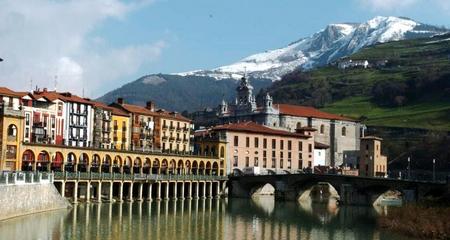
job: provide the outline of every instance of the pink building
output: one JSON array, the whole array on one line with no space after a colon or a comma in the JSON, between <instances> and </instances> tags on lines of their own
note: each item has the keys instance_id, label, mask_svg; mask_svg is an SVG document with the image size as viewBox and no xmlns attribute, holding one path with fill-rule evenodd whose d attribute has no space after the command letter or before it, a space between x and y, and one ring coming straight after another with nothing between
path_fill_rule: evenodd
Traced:
<instances>
[{"instance_id":1,"label":"pink building","mask_svg":"<svg viewBox=\"0 0 450 240\"><path fill-rule=\"evenodd\" d=\"M204 152L202 139L209 141L216 136L216 139L221 139L226 141L226 147L225 154L227 170L227 174L241 172L244 168L257 167L264 172L285 172L294 173L307 168L311 169L313 164L314 148L314 133L315 129L307 127L301 128L294 132L274 129L252 122L243 122L216 126L201 134L197 134L196 146L198 152L202 153Z\"/></svg>"}]
</instances>

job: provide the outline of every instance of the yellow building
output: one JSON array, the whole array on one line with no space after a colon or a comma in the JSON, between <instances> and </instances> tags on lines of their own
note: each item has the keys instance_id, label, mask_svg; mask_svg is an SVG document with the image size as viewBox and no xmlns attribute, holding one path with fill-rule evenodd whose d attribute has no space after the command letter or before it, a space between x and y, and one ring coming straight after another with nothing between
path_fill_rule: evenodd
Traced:
<instances>
[{"instance_id":1,"label":"yellow building","mask_svg":"<svg viewBox=\"0 0 450 240\"><path fill-rule=\"evenodd\" d=\"M163 151L178 152L183 153L192 152L191 143L190 144L192 124L191 120L183 116L179 113L175 112L168 112L163 110L159 110L155 112L158 114L155 118L155 145Z\"/></svg>"},{"instance_id":2,"label":"yellow building","mask_svg":"<svg viewBox=\"0 0 450 240\"><path fill-rule=\"evenodd\" d=\"M210 132L206 130L202 131L195 132L194 145L194 152L202 156L212 156L219 159L219 167L220 171L218 174L222 176L226 176L227 163L226 158L227 160L227 154L226 150L227 148L227 144L226 135L222 133L218 132Z\"/></svg>"},{"instance_id":3,"label":"yellow building","mask_svg":"<svg viewBox=\"0 0 450 240\"><path fill-rule=\"evenodd\" d=\"M371 136L361 138L360 152L359 167L359 176L376 177L385 177L387 174L387 157L381 154L381 144L382 138Z\"/></svg>"},{"instance_id":4,"label":"yellow building","mask_svg":"<svg viewBox=\"0 0 450 240\"><path fill-rule=\"evenodd\" d=\"M23 112L21 109L20 97L23 95L12 91L7 88L0 87L0 158L0 171L9 171L20 170L20 164L18 154L20 151L20 144L23 134L23 127L22 127L24 116Z\"/></svg>"},{"instance_id":5,"label":"yellow building","mask_svg":"<svg viewBox=\"0 0 450 240\"><path fill-rule=\"evenodd\" d=\"M129 114L122 110L114 107L111 107L112 111L112 128L110 133L110 137L112 145L114 149L123 150L129 150L130 142L130 118Z\"/></svg>"}]
</instances>

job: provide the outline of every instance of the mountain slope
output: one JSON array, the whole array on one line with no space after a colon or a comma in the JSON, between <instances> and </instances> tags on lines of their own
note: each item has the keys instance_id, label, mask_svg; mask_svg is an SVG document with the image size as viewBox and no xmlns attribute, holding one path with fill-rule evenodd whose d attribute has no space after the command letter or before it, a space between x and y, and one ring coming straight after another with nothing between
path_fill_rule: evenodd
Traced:
<instances>
[{"instance_id":1,"label":"mountain slope","mask_svg":"<svg viewBox=\"0 0 450 240\"><path fill-rule=\"evenodd\" d=\"M369 125L399 127L422 128L450 131L450 33L430 38L407 40L374 45L363 49L347 58L354 60L367 60L371 63L384 62L379 66L373 66L366 69L360 67L356 68L342 69L332 65L305 72L297 71L287 75L280 81L273 84L269 89L275 101L311 105L322 107L327 111L359 118Z\"/></svg>"},{"instance_id":2,"label":"mountain slope","mask_svg":"<svg viewBox=\"0 0 450 240\"><path fill-rule=\"evenodd\" d=\"M241 60L233 64L216 68L211 70L203 70L180 73L178 75L187 76L191 75L202 76L210 76L218 79L225 78L240 78L246 70L248 76L256 78L264 78L278 80L284 75L298 68L305 69L310 69L314 67L325 65L343 56L353 54L363 47L385 42L427 37L448 32L448 29L441 28L417 22L407 18L389 17L376 17L364 23L352 23L330 24L324 29L316 33L309 37L303 38L290 44L286 47L252 55Z\"/></svg>"},{"instance_id":3,"label":"mountain slope","mask_svg":"<svg viewBox=\"0 0 450 240\"><path fill-rule=\"evenodd\" d=\"M157 105L157 107L181 112L185 110L200 110L206 107L214 107L218 106L222 99L229 101L235 98L235 89L238 83L233 79L225 79L218 81L210 77L192 76L184 77L176 75L156 74L142 77L102 96L99 100L106 103L114 102L117 98L122 97L128 103L140 105L144 105L148 101L154 101ZM271 80L261 80L253 81L256 90L267 87L271 84Z\"/></svg>"},{"instance_id":4,"label":"mountain slope","mask_svg":"<svg viewBox=\"0 0 450 240\"><path fill-rule=\"evenodd\" d=\"M245 71L252 80L252 84L256 87L256 93L260 87L268 87L271 81L278 80L284 75L298 69L310 69L325 65L339 58L356 52L361 48L381 42L393 41L423 37L428 37L448 31L448 30L416 22L410 19L391 17L377 17L361 24L353 23L331 24L324 29L315 34L292 43L287 47L256 54L248 57L236 63L211 70L204 70L175 74L162 74L145 76L131 83L125 85L102 96L100 100L107 102L113 101L118 97L125 97L128 102L135 104L143 104L148 100L154 100L162 107L179 111L187 110L193 111L209 107L214 107L224 98L230 101L234 96L235 80L241 78Z\"/></svg>"}]
</instances>

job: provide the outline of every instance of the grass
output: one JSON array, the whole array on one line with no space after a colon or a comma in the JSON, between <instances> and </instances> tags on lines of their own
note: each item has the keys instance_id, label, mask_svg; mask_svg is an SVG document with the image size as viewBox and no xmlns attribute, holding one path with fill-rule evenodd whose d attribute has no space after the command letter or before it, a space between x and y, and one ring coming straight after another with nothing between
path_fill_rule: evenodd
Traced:
<instances>
[{"instance_id":1,"label":"grass","mask_svg":"<svg viewBox=\"0 0 450 240\"><path fill-rule=\"evenodd\" d=\"M340 101L335 102L322 109L323 110L329 112L343 115L358 119L362 117L367 118L363 122L370 126L387 126L396 127L419 128L437 130L450 131L450 102L439 102L430 100L408 105L403 107L389 108L381 107L371 102L369 97L351 97Z\"/></svg>"},{"instance_id":2,"label":"grass","mask_svg":"<svg viewBox=\"0 0 450 240\"><path fill-rule=\"evenodd\" d=\"M380 227L404 234L410 237L425 239L450 239L450 207L428 207L412 205L409 205L404 207L391 209L386 216L380 216L378 223Z\"/></svg>"}]
</instances>

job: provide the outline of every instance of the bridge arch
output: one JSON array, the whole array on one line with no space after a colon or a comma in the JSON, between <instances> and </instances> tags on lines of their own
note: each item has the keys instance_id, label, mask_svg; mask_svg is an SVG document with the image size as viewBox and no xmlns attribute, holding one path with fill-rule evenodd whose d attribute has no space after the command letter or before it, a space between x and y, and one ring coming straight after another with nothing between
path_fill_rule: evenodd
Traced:
<instances>
[{"instance_id":1,"label":"bridge arch","mask_svg":"<svg viewBox=\"0 0 450 240\"><path fill-rule=\"evenodd\" d=\"M160 162L158 158L157 158L153 160L152 167L152 174L160 174L161 166Z\"/></svg>"},{"instance_id":2,"label":"bridge arch","mask_svg":"<svg viewBox=\"0 0 450 240\"><path fill-rule=\"evenodd\" d=\"M200 161L199 168L199 175L205 175L205 165L204 161Z\"/></svg>"},{"instance_id":3,"label":"bridge arch","mask_svg":"<svg viewBox=\"0 0 450 240\"><path fill-rule=\"evenodd\" d=\"M170 161L169 170L169 174L175 174L176 172L177 164L175 160L173 159L171 160Z\"/></svg>"},{"instance_id":4,"label":"bridge arch","mask_svg":"<svg viewBox=\"0 0 450 240\"><path fill-rule=\"evenodd\" d=\"M89 171L89 158L88 154L83 152L83 153L80 154L78 165L78 171L82 172L86 172Z\"/></svg>"},{"instance_id":5,"label":"bridge arch","mask_svg":"<svg viewBox=\"0 0 450 240\"><path fill-rule=\"evenodd\" d=\"M192 168L190 160L186 160L185 165L185 174L189 175L192 174Z\"/></svg>"},{"instance_id":6,"label":"bridge arch","mask_svg":"<svg viewBox=\"0 0 450 240\"><path fill-rule=\"evenodd\" d=\"M177 174L181 175L185 174L184 169L185 169L184 166L183 160L179 159L181 160L178 160L177 170Z\"/></svg>"},{"instance_id":7,"label":"bridge arch","mask_svg":"<svg viewBox=\"0 0 450 240\"><path fill-rule=\"evenodd\" d=\"M132 170L132 162L133 162L130 156L126 156L122 166L122 172L124 173L131 174Z\"/></svg>"},{"instance_id":8,"label":"bridge arch","mask_svg":"<svg viewBox=\"0 0 450 240\"><path fill-rule=\"evenodd\" d=\"M118 155L117 155L114 157L112 170L114 173L121 173L122 171L122 158Z\"/></svg>"},{"instance_id":9,"label":"bridge arch","mask_svg":"<svg viewBox=\"0 0 450 240\"><path fill-rule=\"evenodd\" d=\"M142 171L142 161L140 157L136 157L133 164L133 173L141 173Z\"/></svg>"},{"instance_id":10,"label":"bridge arch","mask_svg":"<svg viewBox=\"0 0 450 240\"><path fill-rule=\"evenodd\" d=\"M69 152L67 155L66 161L64 165L65 165L65 171L72 172L76 172L77 170L77 159L76 155L72 152Z\"/></svg>"},{"instance_id":11,"label":"bridge arch","mask_svg":"<svg viewBox=\"0 0 450 240\"><path fill-rule=\"evenodd\" d=\"M211 175L212 171L212 168L211 163L209 160L207 163L206 161L205 174L206 175Z\"/></svg>"},{"instance_id":12,"label":"bridge arch","mask_svg":"<svg viewBox=\"0 0 450 240\"><path fill-rule=\"evenodd\" d=\"M62 152L56 151L54 155L51 164L51 170L54 171L60 172L64 170L63 168L64 166L64 154L63 156Z\"/></svg>"},{"instance_id":13,"label":"bridge arch","mask_svg":"<svg viewBox=\"0 0 450 240\"><path fill-rule=\"evenodd\" d=\"M106 154L105 154L102 161L101 166L101 168L102 172L109 173L111 171L112 165L112 160L110 155Z\"/></svg>"},{"instance_id":14,"label":"bridge arch","mask_svg":"<svg viewBox=\"0 0 450 240\"><path fill-rule=\"evenodd\" d=\"M101 159L99 155L98 154L94 154L92 157L92 161L90 169L93 172L99 172L101 168Z\"/></svg>"},{"instance_id":15,"label":"bridge arch","mask_svg":"<svg viewBox=\"0 0 450 240\"><path fill-rule=\"evenodd\" d=\"M39 171L47 171L49 170L50 160L50 155L47 151L43 150L38 154L38 156L36 166L36 170Z\"/></svg>"},{"instance_id":16,"label":"bridge arch","mask_svg":"<svg viewBox=\"0 0 450 240\"><path fill-rule=\"evenodd\" d=\"M163 159L161 163L160 172L162 174L168 174L168 163L167 159Z\"/></svg>"},{"instance_id":17,"label":"bridge arch","mask_svg":"<svg viewBox=\"0 0 450 240\"><path fill-rule=\"evenodd\" d=\"M302 202L318 202L323 203L327 202L331 200L336 200L336 201L340 200L339 192L339 188L330 182L322 181L316 178L306 181L294 183L294 187L296 194L295 199Z\"/></svg>"},{"instance_id":18,"label":"bridge arch","mask_svg":"<svg viewBox=\"0 0 450 240\"><path fill-rule=\"evenodd\" d=\"M150 158L146 157L143 165L143 173L148 174L152 173L151 172L152 163Z\"/></svg>"},{"instance_id":19,"label":"bridge arch","mask_svg":"<svg viewBox=\"0 0 450 240\"><path fill-rule=\"evenodd\" d=\"M24 151L22 155L22 170L25 171L31 171L35 170L35 155L33 151L28 149Z\"/></svg>"},{"instance_id":20,"label":"bridge arch","mask_svg":"<svg viewBox=\"0 0 450 240\"><path fill-rule=\"evenodd\" d=\"M192 170L191 170L193 175L199 175L198 168L198 162L195 160L193 160L192 165Z\"/></svg>"}]
</instances>

